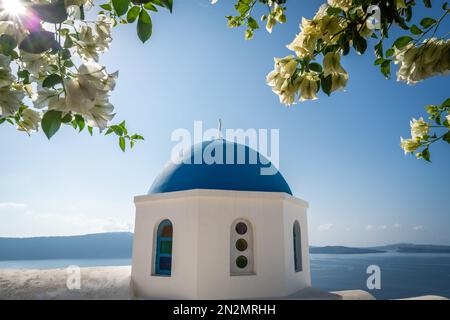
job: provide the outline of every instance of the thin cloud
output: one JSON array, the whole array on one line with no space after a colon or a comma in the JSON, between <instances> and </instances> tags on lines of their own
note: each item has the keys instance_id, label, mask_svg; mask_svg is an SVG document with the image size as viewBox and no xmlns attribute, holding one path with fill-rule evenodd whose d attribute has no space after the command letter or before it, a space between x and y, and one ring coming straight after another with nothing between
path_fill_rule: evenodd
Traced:
<instances>
[{"instance_id":1,"label":"thin cloud","mask_svg":"<svg viewBox=\"0 0 450 320\"><path fill-rule=\"evenodd\" d=\"M0 209L23 209L27 207L27 205L23 203L7 202L0 202Z\"/></svg>"},{"instance_id":2,"label":"thin cloud","mask_svg":"<svg viewBox=\"0 0 450 320\"><path fill-rule=\"evenodd\" d=\"M422 225L417 225L413 227L413 230L416 231L420 231L424 229L424 226Z\"/></svg>"},{"instance_id":3,"label":"thin cloud","mask_svg":"<svg viewBox=\"0 0 450 320\"><path fill-rule=\"evenodd\" d=\"M368 225L364 228L368 231L370 231L374 229L376 227L373 225Z\"/></svg>"},{"instance_id":4,"label":"thin cloud","mask_svg":"<svg viewBox=\"0 0 450 320\"><path fill-rule=\"evenodd\" d=\"M322 232L325 231L329 231L333 226L333 224L331 223L325 223L327 224L323 224L319 225L318 230Z\"/></svg>"}]
</instances>

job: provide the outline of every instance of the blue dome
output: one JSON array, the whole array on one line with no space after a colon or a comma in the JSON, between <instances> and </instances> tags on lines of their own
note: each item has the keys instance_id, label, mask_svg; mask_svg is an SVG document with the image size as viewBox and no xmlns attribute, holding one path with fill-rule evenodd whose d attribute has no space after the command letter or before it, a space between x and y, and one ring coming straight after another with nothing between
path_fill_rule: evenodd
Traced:
<instances>
[{"instance_id":1,"label":"blue dome","mask_svg":"<svg viewBox=\"0 0 450 320\"><path fill-rule=\"evenodd\" d=\"M241 144L231 142L221 139L217 139L192 146L189 152L185 153L180 163L176 164L170 161L155 180L148 193L149 194L155 194L186 190L199 189L207 189L245 191L276 192L283 192L292 195L292 193L289 186L279 171L272 175L261 175L261 169L268 168L272 165L269 160L254 150ZM218 160L222 159L222 163L215 163L209 164L202 155L210 155L214 159ZM214 151L218 152L217 156Z\"/></svg>"}]
</instances>

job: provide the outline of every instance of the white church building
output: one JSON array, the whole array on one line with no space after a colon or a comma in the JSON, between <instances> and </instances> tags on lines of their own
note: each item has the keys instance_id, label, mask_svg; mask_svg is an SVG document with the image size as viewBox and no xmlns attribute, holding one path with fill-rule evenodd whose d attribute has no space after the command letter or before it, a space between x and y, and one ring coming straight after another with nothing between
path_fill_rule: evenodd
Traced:
<instances>
[{"instance_id":1,"label":"white church building","mask_svg":"<svg viewBox=\"0 0 450 320\"><path fill-rule=\"evenodd\" d=\"M272 175L261 175L261 169L272 165L268 160L249 147L222 139L217 139L195 145L185 154L181 163L169 162L155 180L147 195L135 196L136 212L132 267L132 287L136 296L153 299L233 299L286 297L311 285L307 220L308 203L293 196L290 187L279 171ZM224 160L214 163L196 163L196 157L212 151L216 159ZM238 156L240 152L245 152L244 164ZM255 154L258 161L250 161Z\"/></svg>"}]
</instances>

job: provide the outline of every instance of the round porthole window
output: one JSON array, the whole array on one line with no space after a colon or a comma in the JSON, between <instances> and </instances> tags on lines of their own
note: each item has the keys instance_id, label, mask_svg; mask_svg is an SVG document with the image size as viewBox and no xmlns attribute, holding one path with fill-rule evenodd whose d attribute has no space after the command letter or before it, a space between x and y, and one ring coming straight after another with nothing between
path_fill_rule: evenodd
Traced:
<instances>
[{"instance_id":1,"label":"round porthole window","mask_svg":"<svg viewBox=\"0 0 450 320\"><path fill-rule=\"evenodd\" d=\"M240 269L241 267L241 269L246 267L248 263L248 259L244 256L240 256L239 257L238 256L236 260L236 264Z\"/></svg>"},{"instance_id":2,"label":"round porthole window","mask_svg":"<svg viewBox=\"0 0 450 320\"><path fill-rule=\"evenodd\" d=\"M248 245L247 241L244 239L239 239L237 240L235 245L237 250L241 251L245 251L247 249Z\"/></svg>"},{"instance_id":3,"label":"round porthole window","mask_svg":"<svg viewBox=\"0 0 450 320\"><path fill-rule=\"evenodd\" d=\"M241 222L239 222L238 224L237 222L235 229L238 234L243 235L247 232L247 225L245 223Z\"/></svg>"}]
</instances>

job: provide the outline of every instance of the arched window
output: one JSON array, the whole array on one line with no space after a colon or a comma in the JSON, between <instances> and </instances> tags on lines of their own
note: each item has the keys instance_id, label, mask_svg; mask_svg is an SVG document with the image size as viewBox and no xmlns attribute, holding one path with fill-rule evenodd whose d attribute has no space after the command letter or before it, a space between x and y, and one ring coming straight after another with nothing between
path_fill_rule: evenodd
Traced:
<instances>
[{"instance_id":1,"label":"arched window","mask_svg":"<svg viewBox=\"0 0 450 320\"><path fill-rule=\"evenodd\" d=\"M295 221L293 227L293 242L294 258L294 262L295 272L299 272L302 271L302 258L301 237L301 232L300 225L298 221Z\"/></svg>"},{"instance_id":2,"label":"arched window","mask_svg":"<svg viewBox=\"0 0 450 320\"><path fill-rule=\"evenodd\" d=\"M166 219L161 222L157 229L156 236L155 269L155 274L162 275L171 275L172 257L173 226L171 222Z\"/></svg>"},{"instance_id":3,"label":"arched window","mask_svg":"<svg viewBox=\"0 0 450 320\"><path fill-rule=\"evenodd\" d=\"M243 219L238 219L231 225L230 236L230 275L245 275L254 274L253 240L253 232L251 224L247 221Z\"/></svg>"}]
</instances>

